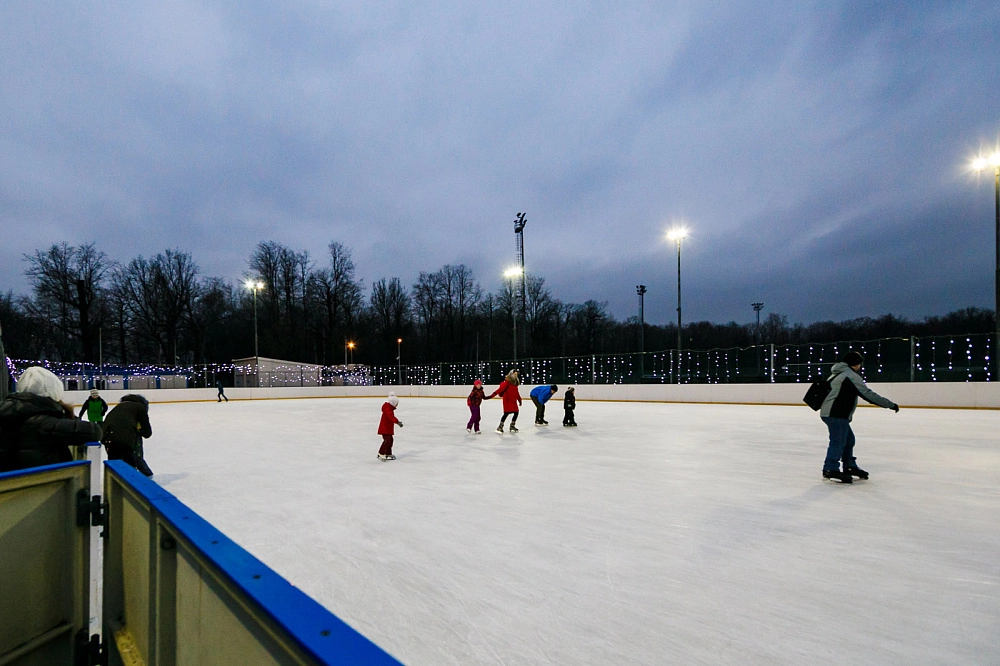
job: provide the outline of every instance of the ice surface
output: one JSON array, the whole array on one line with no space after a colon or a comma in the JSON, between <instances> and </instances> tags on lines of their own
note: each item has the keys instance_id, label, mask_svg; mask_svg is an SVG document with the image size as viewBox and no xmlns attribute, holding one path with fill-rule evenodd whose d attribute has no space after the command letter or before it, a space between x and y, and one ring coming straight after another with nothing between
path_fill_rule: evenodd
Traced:
<instances>
[{"instance_id":1,"label":"ice surface","mask_svg":"<svg viewBox=\"0 0 1000 666\"><path fill-rule=\"evenodd\" d=\"M517 435L495 433L500 401L484 402L484 435L467 435L465 400L405 398L400 401L394 463L376 460L381 399L345 398L150 405L154 435L145 450L158 482L286 578L406 664L799 664L822 663L915 664L997 664L1000 655L1000 411L860 409L855 418L858 461L873 477L846 487L820 479L827 429L809 408L579 402L576 429L561 427L561 403L550 403L547 428L537 428L526 405Z\"/></svg>"}]
</instances>

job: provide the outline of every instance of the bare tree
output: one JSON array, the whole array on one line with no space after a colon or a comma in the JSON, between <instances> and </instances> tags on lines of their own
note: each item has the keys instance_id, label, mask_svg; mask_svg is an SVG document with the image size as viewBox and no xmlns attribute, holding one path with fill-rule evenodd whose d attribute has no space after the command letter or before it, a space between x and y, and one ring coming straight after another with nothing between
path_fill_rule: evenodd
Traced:
<instances>
[{"instance_id":1,"label":"bare tree","mask_svg":"<svg viewBox=\"0 0 1000 666\"><path fill-rule=\"evenodd\" d=\"M112 266L112 262L91 243L74 248L65 243L51 245L47 252L36 251L34 255L24 255L30 266L25 272L33 284L35 298L31 306L31 314L44 320L51 326L66 336L77 341L84 361L95 362L98 331L100 324L100 300L103 291L105 275Z\"/></svg>"}]
</instances>

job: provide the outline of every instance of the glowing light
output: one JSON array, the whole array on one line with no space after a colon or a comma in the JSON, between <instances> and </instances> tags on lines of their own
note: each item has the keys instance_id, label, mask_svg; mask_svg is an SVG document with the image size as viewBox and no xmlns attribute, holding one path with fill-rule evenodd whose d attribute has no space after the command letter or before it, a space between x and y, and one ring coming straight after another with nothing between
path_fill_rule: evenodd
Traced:
<instances>
[{"instance_id":1,"label":"glowing light","mask_svg":"<svg viewBox=\"0 0 1000 666\"><path fill-rule=\"evenodd\" d=\"M504 276L508 278L512 278L520 276L522 273L521 267L513 267L508 269L504 272Z\"/></svg>"},{"instance_id":2,"label":"glowing light","mask_svg":"<svg viewBox=\"0 0 1000 666\"><path fill-rule=\"evenodd\" d=\"M262 281L251 280L247 280L245 284L246 288L250 290L262 290L265 286Z\"/></svg>"},{"instance_id":3,"label":"glowing light","mask_svg":"<svg viewBox=\"0 0 1000 666\"><path fill-rule=\"evenodd\" d=\"M996 152L989 156L981 156L973 160L972 164L972 168L977 171L983 170L990 166L995 167L1000 167L1000 152Z\"/></svg>"},{"instance_id":4,"label":"glowing light","mask_svg":"<svg viewBox=\"0 0 1000 666\"><path fill-rule=\"evenodd\" d=\"M676 241L678 242L682 240L688 236L688 232L687 228L683 227L678 227L670 230L667 234L667 238L672 241Z\"/></svg>"}]
</instances>

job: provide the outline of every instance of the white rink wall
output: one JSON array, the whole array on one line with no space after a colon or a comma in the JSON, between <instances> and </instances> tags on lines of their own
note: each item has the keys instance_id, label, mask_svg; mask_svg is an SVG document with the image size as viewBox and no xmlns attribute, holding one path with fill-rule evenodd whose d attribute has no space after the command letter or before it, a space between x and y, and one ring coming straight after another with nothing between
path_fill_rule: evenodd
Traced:
<instances>
[{"instance_id":1,"label":"white rink wall","mask_svg":"<svg viewBox=\"0 0 1000 666\"><path fill-rule=\"evenodd\" d=\"M803 383L788 384L592 385L575 385L577 400L734 404L800 405L808 385ZM1000 409L1000 383L942 383L871 383L870 388L904 407ZM225 388L229 400L362 397L382 397L392 390L400 397L441 397L466 398L471 386L408 386L245 388ZM182 402L217 401L217 389L156 389L137 391L111 390L101 392L102 397L111 405L128 393L141 393L151 402ZM66 391L64 401L80 406L89 395L89 391ZM527 394L532 385L521 390L524 401L530 405ZM566 386L561 385L555 400L561 400ZM495 387L487 385L487 392Z\"/></svg>"}]
</instances>

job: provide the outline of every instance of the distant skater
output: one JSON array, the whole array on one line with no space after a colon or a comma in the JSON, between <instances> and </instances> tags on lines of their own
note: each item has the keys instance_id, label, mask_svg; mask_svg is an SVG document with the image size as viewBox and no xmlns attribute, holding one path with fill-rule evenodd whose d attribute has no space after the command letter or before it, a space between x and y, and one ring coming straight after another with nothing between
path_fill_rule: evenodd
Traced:
<instances>
[{"instance_id":1,"label":"distant skater","mask_svg":"<svg viewBox=\"0 0 1000 666\"><path fill-rule=\"evenodd\" d=\"M512 416L509 432L514 433L519 432L516 426L519 410L519 405L523 404L517 388L520 382L518 371L514 369L507 374L505 379L491 395L485 399L489 399L498 395L502 396L503 406L504 412L496 432L503 433L504 424L508 416Z\"/></svg>"},{"instance_id":2,"label":"distant skater","mask_svg":"<svg viewBox=\"0 0 1000 666\"><path fill-rule=\"evenodd\" d=\"M474 427L476 435L482 434L480 429L481 413L481 405L486 396L481 381L477 379L474 382L474 386L467 399L467 405L469 406L471 414L467 426L467 432L471 433Z\"/></svg>"},{"instance_id":3,"label":"distant skater","mask_svg":"<svg viewBox=\"0 0 1000 666\"><path fill-rule=\"evenodd\" d=\"M217 379L216 385L218 393L218 402L222 402L224 399L227 403L229 399L225 396L223 383L222 383L221 379Z\"/></svg>"},{"instance_id":4,"label":"distant skater","mask_svg":"<svg viewBox=\"0 0 1000 666\"><path fill-rule=\"evenodd\" d=\"M104 416L108 410L108 406L105 400L101 398L97 389L92 389L89 396L82 406L78 417L82 420L85 413L90 422L99 424L103 423Z\"/></svg>"},{"instance_id":5,"label":"distant skater","mask_svg":"<svg viewBox=\"0 0 1000 666\"><path fill-rule=\"evenodd\" d=\"M554 396L558 389L557 384L539 386L531 390L529 396L536 408L535 425L549 425L545 418L545 405L552 396Z\"/></svg>"},{"instance_id":6,"label":"distant skater","mask_svg":"<svg viewBox=\"0 0 1000 666\"><path fill-rule=\"evenodd\" d=\"M575 427L578 425L575 421L575 390L573 387L569 387L565 392L563 401L564 413L563 426L571 427Z\"/></svg>"},{"instance_id":7,"label":"distant skater","mask_svg":"<svg viewBox=\"0 0 1000 666\"><path fill-rule=\"evenodd\" d=\"M390 392L385 403L381 407L381 418L378 429L378 434L382 435L383 441L378 453L378 458L384 461L397 459L392 453L394 433L394 425L398 424L401 429L404 423L397 419L394 413L399 401L394 392Z\"/></svg>"},{"instance_id":8,"label":"distant skater","mask_svg":"<svg viewBox=\"0 0 1000 666\"><path fill-rule=\"evenodd\" d=\"M899 412L899 405L879 395L867 387L858 373L863 363L863 357L857 351L850 351L843 356L840 362L834 363L830 377L831 391L824 400L820 411L822 420L828 426L829 436L829 444L823 469L823 478L828 479L836 479L843 483L853 483L852 477L868 479L869 473L858 467L854 455L855 436L850 424L857 405L859 395L870 403ZM843 460L843 472L839 469Z\"/></svg>"}]
</instances>

